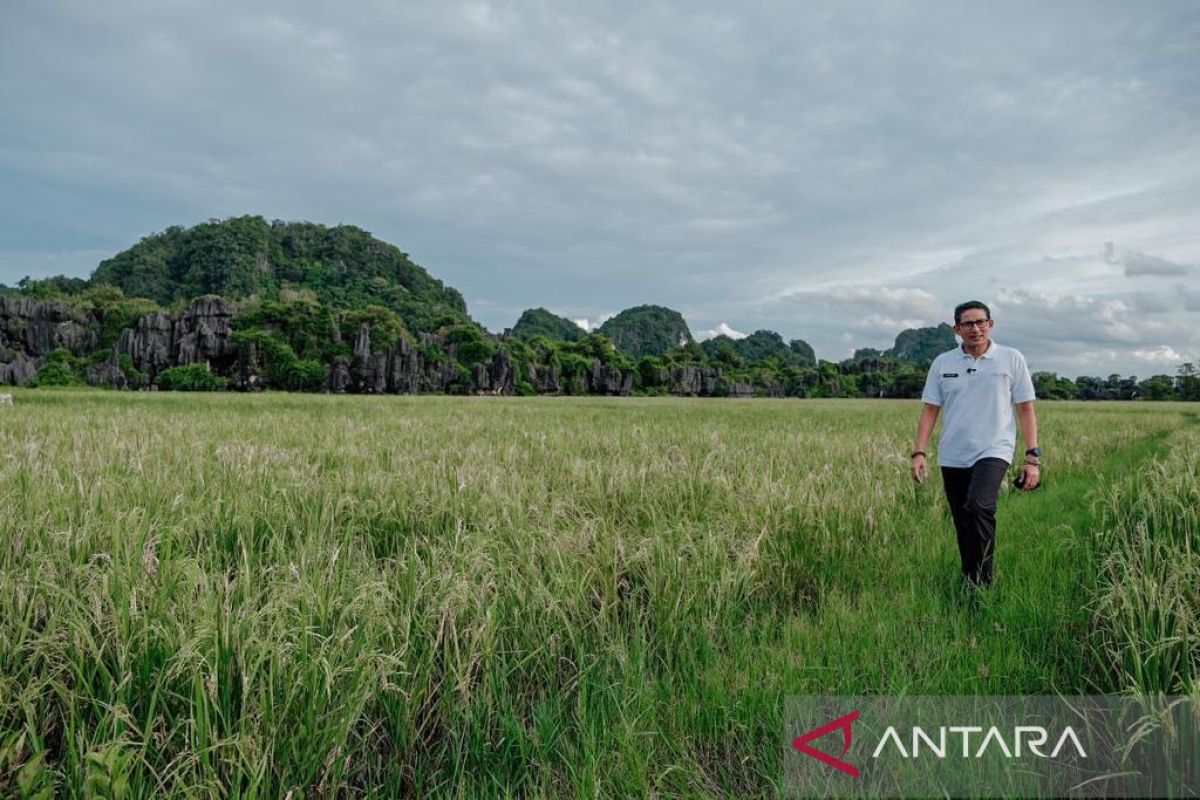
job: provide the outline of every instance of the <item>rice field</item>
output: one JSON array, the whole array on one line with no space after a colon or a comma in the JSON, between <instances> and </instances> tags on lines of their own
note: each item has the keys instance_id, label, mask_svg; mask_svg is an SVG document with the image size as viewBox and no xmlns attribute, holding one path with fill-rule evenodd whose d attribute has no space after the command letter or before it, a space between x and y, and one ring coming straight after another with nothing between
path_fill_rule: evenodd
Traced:
<instances>
[{"instance_id":1,"label":"rice field","mask_svg":"<svg viewBox=\"0 0 1200 800\"><path fill-rule=\"evenodd\" d=\"M962 590L952 527L938 481L913 485L906 466L919 407L916 401L842 401L202 395L19 390L0 424L0 795L130 797L645 797L776 796L783 790L783 700L792 694L987 694L1200 691L1200 565L1197 512L1200 502L1200 408L1182 403L1040 404L1047 489L1001 496L996 587L983 595Z\"/></svg>"}]
</instances>

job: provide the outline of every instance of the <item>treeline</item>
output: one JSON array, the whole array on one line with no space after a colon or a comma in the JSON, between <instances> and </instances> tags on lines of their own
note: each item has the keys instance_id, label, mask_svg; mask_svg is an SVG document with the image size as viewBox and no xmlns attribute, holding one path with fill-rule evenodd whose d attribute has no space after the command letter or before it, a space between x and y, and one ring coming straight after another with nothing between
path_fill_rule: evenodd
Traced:
<instances>
[{"instance_id":1,"label":"treeline","mask_svg":"<svg viewBox=\"0 0 1200 800\"><path fill-rule=\"evenodd\" d=\"M656 395L723 397L920 397L931 359L957 344L950 325L902 330L889 350L862 349L840 363L817 358L810 344L764 329L739 339L723 336L697 343L678 311L648 304L624 310L590 333L542 308L526 310L511 330L495 336L470 318L461 294L432 276L400 250L355 227L276 221L247 216L167 229L100 263L90 279L55 277L0 288L0 383L49 386L79 384L171 390L272 389L339 392ZM1194 364L1183 364L1175 375L1064 378L1044 371L1033 375L1038 396L1045 399L1200 400L1200 378Z\"/></svg>"},{"instance_id":2,"label":"treeline","mask_svg":"<svg viewBox=\"0 0 1200 800\"><path fill-rule=\"evenodd\" d=\"M60 316L56 326L77 330L74 341L46 352L26 382L30 386L96 385L183 391L278 389L294 391L416 392L589 395L679 395L712 397L919 398L929 365L866 349L841 362L817 359L800 339L787 343L774 331L757 331L747 338L682 342L657 355L635 356L615 346L606 334L582 332L572 342L545 335L493 335L455 315L447 315L432 332L413 332L398 313L381 306L339 310L309 298L282 300L247 299L232 303L211 296L191 307L163 308L148 298L128 298L113 286L87 286L73 294L47 284L24 286L15 295L43 297ZM1158 375L1142 380L1123 376L1063 378L1052 372L1034 372L1034 385L1040 399L1127 400L1200 400L1200 371L1191 363L1180 366L1176 375ZM44 330L29 338L51 340L54 334ZM193 350L184 350L183 340L194 335ZM16 327L12 320L1 321L9 332ZM34 317L49 318L47 311L37 310Z\"/></svg>"},{"instance_id":3,"label":"treeline","mask_svg":"<svg viewBox=\"0 0 1200 800\"><path fill-rule=\"evenodd\" d=\"M253 296L229 301L212 295L191 307L179 297L166 306L148 298L130 298L117 286L60 278L25 282L9 293L46 302L27 319L10 318L0 327L11 332L26 327L26 341L54 341L63 328L75 331L72 339L48 351L27 353L36 370L23 382L35 386L84 384L169 390L280 389L295 391L436 391L454 393L673 395L716 397L916 397L924 384L925 368L919 363L869 352L840 363L818 360L808 344L763 329L738 340L722 337L696 343L677 312L654 306L640 306L617 315L602 332L589 333L556 325L520 326L502 335L492 335L455 309L438 317L423 315L424 330L414 330L395 309L373 304L358 308L337 308L296 287L285 289L276 300ZM184 353L181 340L201 337ZM392 378L380 379L379 373L391 370ZM549 314L532 316L547 324ZM609 334L628 344L619 348ZM554 337L568 332L574 340Z\"/></svg>"},{"instance_id":4,"label":"treeline","mask_svg":"<svg viewBox=\"0 0 1200 800\"><path fill-rule=\"evenodd\" d=\"M1042 399L1121 400L1169 400L1200 401L1200 371L1195 364L1188 362L1179 366L1175 375L1160 374L1141 380L1134 376L1123 377L1114 373L1106 377L1080 376L1072 380L1050 372L1035 372L1032 376L1037 396Z\"/></svg>"},{"instance_id":5,"label":"treeline","mask_svg":"<svg viewBox=\"0 0 1200 800\"><path fill-rule=\"evenodd\" d=\"M515 394L675 394L718 397L745 396L850 397L889 394L896 382L885 371L895 366L918 391L924 375L915 366L873 357L839 364L816 360L807 344L796 340L787 345L775 332L761 331L743 340L685 341L658 355L637 356L619 348L603 333L580 333L572 342L547 336L494 335L454 314L435 322L432 331L415 332L392 310L375 304L356 309L336 309L309 297L269 300L253 298L227 302L211 295L194 308L178 301L166 307L146 298L129 298L112 285L77 285L58 278L25 282L11 294L41 301L30 319L0 320L7 331L41 325L23 339L53 341L58 330L68 326L80 332L71 340L44 353L30 352L37 369L25 383L31 386L99 385L170 390L206 390L267 388L297 391L371 391L363 374L372 359L411 349L418 373L438 372L440 379L430 390L458 393L505 390ZM188 314L198 318L194 326L216 340L191 355L199 361L178 364L179 327ZM497 386L476 374L500 361L510 377ZM339 386L334 375L343 365L350 378Z\"/></svg>"}]
</instances>

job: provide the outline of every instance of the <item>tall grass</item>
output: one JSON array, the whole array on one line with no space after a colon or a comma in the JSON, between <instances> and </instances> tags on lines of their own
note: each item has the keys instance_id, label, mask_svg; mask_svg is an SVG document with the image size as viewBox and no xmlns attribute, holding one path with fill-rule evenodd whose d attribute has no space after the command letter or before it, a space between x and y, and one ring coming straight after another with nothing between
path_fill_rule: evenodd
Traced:
<instances>
[{"instance_id":1,"label":"tall grass","mask_svg":"<svg viewBox=\"0 0 1200 800\"><path fill-rule=\"evenodd\" d=\"M1100 544L1104 556L1095 606L1097 633L1095 640L1097 662L1108 667L1097 675L1100 685L1112 691L1199 695L1200 691L1200 431L1178 431L1169 442L1169 452L1134 469L1131 474L1108 485L1097 496Z\"/></svg>"},{"instance_id":2,"label":"tall grass","mask_svg":"<svg viewBox=\"0 0 1200 800\"><path fill-rule=\"evenodd\" d=\"M1095 578L1087 496L1183 424L1182 407L1050 405L1042 410L1052 488L1002 501L997 590L981 598L960 592L953 535L938 484L913 485L906 470L917 403L872 402L127 395L85 392L23 392L0 419L0 790L117 796L651 796L775 795L782 783L782 699L786 694L1071 692L1089 685L1087 594Z\"/></svg>"}]
</instances>

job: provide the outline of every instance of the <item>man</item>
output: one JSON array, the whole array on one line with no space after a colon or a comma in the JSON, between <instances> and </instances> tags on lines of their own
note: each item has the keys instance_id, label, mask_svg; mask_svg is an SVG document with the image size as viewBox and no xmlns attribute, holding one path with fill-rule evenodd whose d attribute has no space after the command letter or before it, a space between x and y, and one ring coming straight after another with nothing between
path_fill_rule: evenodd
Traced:
<instances>
[{"instance_id":1,"label":"man","mask_svg":"<svg viewBox=\"0 0 1200 800\"><path fill-rule=\"evenodd\" d=\"M940 411L945 410L938 451L938 460L956 532L963 574L972 588L992 585L998 492L1015 451L1017 418L1026 447L1019 483L1024 491L1033 491L1040 481L1040 453L1034 404L1035 394L1028 368L1022 353L989 340L993 324L988 306L978 301L968 301L955 307L955 330L963 345L937 356L930 369L922 396L923 404L911 460L911 474L918 483L924 483L928 475L926 448Z\"/></svg>"}]
</instances>

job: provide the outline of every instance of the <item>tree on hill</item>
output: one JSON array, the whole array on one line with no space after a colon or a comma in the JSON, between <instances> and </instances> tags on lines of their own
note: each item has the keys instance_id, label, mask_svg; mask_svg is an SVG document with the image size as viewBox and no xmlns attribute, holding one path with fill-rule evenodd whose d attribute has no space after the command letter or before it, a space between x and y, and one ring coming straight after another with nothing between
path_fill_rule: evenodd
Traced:
<instances>
[{"instance_id":1,"label":"tree on hill","mask_svg":"<svg viewBox=\"0 0 1200 800\"><path fill-rule=\"evenodd\" d=\"M786 363L790 358L792 353L778 333L768 330L756 330L755 332L737 342L736 347L739 353L750 366L760 364L769 359L777 359L782 363Z\"/></svg>"},{"instance_id":2,"label":"tree on hill","mask_svg":"<svg viewBox=\"0 0 1200 800\"><path fill-rule=\"evenodd\" d=\"M662 356L672 348L692 339L687 323L679 312L661 306L644 305L624 310L605 322L597 331L608 337L617 348L635 359L647 355Z\"/></svg>"},{"instance_id":3,"label":"tree on hill","mask_svg":"<svg viewBox=\"0 0 1200 800\"><path fill-rule=\"evenodd\" d=\"M433 277L396 247L381 241L360 228L346 225L332 227L311 223L266 222L261 216L247 216L211 221L187 228L176 226L147 237L133 247L101 263L92 275L92 284L110 284L121 289L127 297L146 297L166 306L207 294L216 294L230 299L256 297L261 300L281 300L290 292L310 290L320 302L338 310L378 305L396 312L411 331L434 331L443 324L469 321L462 294Z\"/></svg>"},{"instance_id":4,"label":"tree on hill","mask_svg":"<svg viewBox=\"0 0 1200 800\"><path fill-rule=\"evenodd\" d=\"M885 351L884 356L899 360L920 363L930 363L938 355L957 346L952 326L944 322L935 327L907 329L898 334L893 348Z\"/></svg>"},{"instance_id":5,"label":"tree on hill","mask_svg":"<svg viewBox=\"0 0 1200 800\"><path fill-rule=\"evenodd\" d=\"M736 343L739 341L725 334L721 334L699 343L702 349L708 358L714 358L718 352L730 352L737 353Z\"/></svg>"},{"instance_id":6,"label":"tree on hill","mask_svg":"<svg viewBox=\"0 0 1200 800\"><path fill-rule=\"evenodd\" d=\"M750 366L756 366L772 360L777 361L779 365L804 366L811 366L815 364L815 355L810 347L801 340L793 340L790 345L786 344L778 333L768 330L757 330L752 334L739 339L734 339L725 335L720 335L702 343L705 353L712 359L719 353L728 350L737 355L740 361Z\"/></svg>"},{"instance_id":7,"label":"tree on hill","mask_svg":"<svg viewBox=\"0 0 1200 800\"><path fill-rule=\"evenodd\" d=\"M701 343L702 348L709 360L730 368L740 368L746 365L746 360L739 352L737 347L738 341L726 335L720 335Z\"/></svg>"},{"instance_id":8,"label":"tree on hill","mask_svg":"<svg viewBox=\"0 0 1200 800\"><path fill-rule=\"evenodd\" d=\"M814 349L806 341L799 339L794 339L789 342L789 348L795 355L800 366L809 367L814 367L818 364Z\"/></svg>"},{"instance_id":9,"label":"tree on hill","mask_svg":"<svg viewBox=\"0 0 1200 800\"><path fill-rule=\"evenodd\" d=\"M21 279L14 288L0 283L0 294L19 294L43 300L61 299L85 290L89 283L81 278L60 275L39 279L34 279L28 276Z\"/></svg>"},{"instance_id":10,"label":"tree on hill","mask_svg":"<svg viewBox=\"0 0 1200 800\"><path fill-rule=\"evenodd\" d=\"M512 330L513 337L527 342L537 336L542 336L549 340L573 342L581 339L586 332L569 319L554 314L541 307L525 310Z\"/></svg>"}]
</instances>

